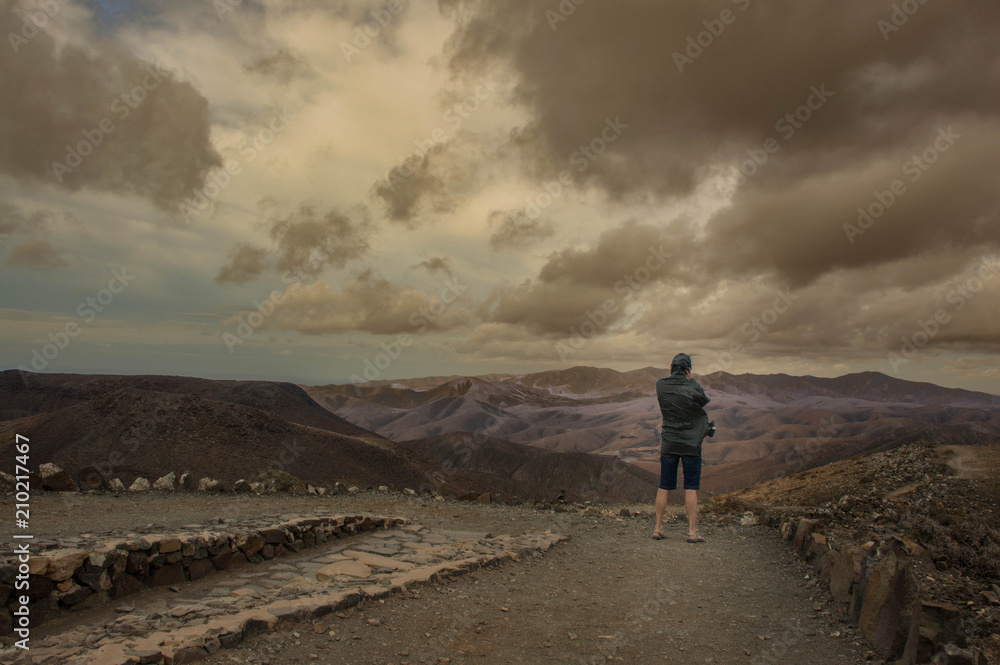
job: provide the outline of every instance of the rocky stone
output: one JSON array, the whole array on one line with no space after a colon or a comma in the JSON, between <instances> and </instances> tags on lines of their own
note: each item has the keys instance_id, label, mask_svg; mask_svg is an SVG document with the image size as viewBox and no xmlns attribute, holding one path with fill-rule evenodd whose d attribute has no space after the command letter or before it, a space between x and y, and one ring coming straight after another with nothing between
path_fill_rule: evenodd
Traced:
<instances>
[{"instance_id":1,"label":"rocky stone","mask_svg":"<svg viewBox=\"0 0 1000 665\"><path fill-rule=\"evenodd\" d=\"M79 483L78 483L80 490L86 491L97 490L101 490L105 491L109 489L109 483L103 476L95 466L86 466L79 470L78 474Z\"/></svg>"},{"instance_id":2,"label":"rocky stone","mask_svg":"<svg viewBox=\"0 0 1000 665\"><path fill-rule=\"evenodd\" d=\"M111 597L116 599L136 594L140 592L143 588L142 583L134 576L128 573L124 573L114 579L114 585L111 591Z\"/></svg>"},{"instance_id":3,"label":"rocky stone","mask_svg":"<svg viewBox=\"0 0 1000 665\"><path fill-rule=\"evenodd\" d=\"M175 491L177 487L177 480L174 472L170 472L156 480L153 484L152 488L155 490L164 491Z\"/></svg>"},{"instance_id":4,"label":"rocky stone","mask_svg":"<svg viewBox=\"0 0 1000 665\"><path fill-rule=\"evenodd\" d=\"M210 560L206 558L193 561L187 568L189 576L192 581L203 578L215 571L215 567Z\"/></svg>"},{"instance_id":5,"label":"rocky stone","mask_svg":"<svg viewBox=\"0 0 1000 665\"><path fill-rule=\"evenodd\" d=\"M85 584L91 588L94 592L105 591L109 591L113 588L112 575L106 570L90 573L77 573L75 577L81 584Z\"/></svg>"},{"instance_id":6,"label":"rocky stone","mask_svg":"<svg viewBox=\"0 0 1000 665\"><path fill-rule=\"evenodd\" d=\"M479 495L476 499L477 502L481 504L488 505L491 503L491 497L490 493L484 493Z\"/></svg>"},{"instance_id":7,"label":"rocky stone","mask_svg":"<svg viewBox=\"0 0 1000 665\"><path fill-rule=\"evenodd\" d=\"M182 541L178 538L165 538L157 542L157 548L159 553L163 554L167 554L181 551L182 547Z\"/></svg>"},{"instance_id":8,"label":"rocky stone","mask_svg":"<svg viewBox=\"0 0 1000 665\"><path fill-rule=\"evenodd\" d=\"M343 575L361 579L365 579L371 577L371 571L367 565L355 560L346 560L330 564L316 571L316 577L318 581L323 582L330 580L339 575Z\"/></svg>"},{"instance_id":9,"label":"rocky stone","mask_svg":"<svg viewBox=\"0 0 1000 665\"><path fill-rule=\"evenodd\" d=\"M264 529L260 532L267 544L283 544L289 541L288 533L283 528L267 528L269 529Z\"/></svg>"},{"instance_id":10,"label":"rocky stone","mask_svg":"<svg viewBox=\"0 0 1000 665\"><path fill-rule=\"evenodd\" d=\"M72 577L75 572L90 556L90 552L78 549L61 549L42 555L46 560L46 567L45 574L51 579L56 582L65 581Z\"/></svg>"},{"instance_id":11,"label":"rocky stone","mask_svg":"<svg viewBox=\"0 0 1000 665\"><path fill-rule=\"evenodd\" d=\"M805 558L811 561L827 552L828 548L828 539L824 534L818 533L811 533L808 541L808 545L805 552Z\"/></svg>"},{"instance_id":12,"label":"rocky stone","mask_svg":"<svg viewBox=\"0 0 1000 665\"><path fill-rule=\"evenodd\" d=\"M108 486L109 491L118 493L127 491L123 483L119 478L115 478L108 482L109 488Z\"/></svg>"},{"instance_id":13,"label":"rocky stone","mask_svg":"<svg viewBox=\"0 0 1000 665\"><path fill-rule=\"evenodd\" d=\"M245 555L249 557L259 552L266 543L266 541L264 537L258 534L247 536L245 543L241 548Z\"/></svg>"},{"instance_id":14,"label":"rocky stone","mask_svg":"<svg viewBox=\"0 0 1000 665\"><path fill-rule=\"evenodd\" d=\"M70 606L75 605L85 599L94 592L89 586L82 586L71 579L64 582L64 588L60 588L54 595L59 602L65 605Z\"/></svg>"},{"instance_id":15,"label":"rocky stone","mask_svg":"<svg viewBox=\"0 0 1000 665\"><path fill-rule=\"evenodd\" d=\"M253 493L250 483L244 479L238 479L233 487L233 493L246 494Z\"/></svg>"},{"instance_id":16,"label":"rocky stone","mask_svg":"<svg viewBox=\"0 0 1000 665\"><path fill-rule=\"evenodd\" d=\"M198 484L198 491L206 492L219 491L221 490L221 485L220 481L206 477L203 477Z\"/></svg>"},{"instance_id":17,"label":"rocky stone","mask_svg":"<svg viewBox=\"0 0 1000 665\"><path fill-rule=\"evenodd\" d=\"M798 553L802 551L807 539L819 522L817 519L801 518L795 529L795 533L792 546L794 551Z\"/></svg>"},{"instance_id":18,"label":"rocky stone","mask_svg":"<svg viewBox=\"0 0 1000 665\"><path fill-rule=\"evenodd\" d=\"M968 644L959 607L953 604L924 601L916 605L912 613L909 632L900 665L917 665L931 661L944 642L967 648Z\"/></svg>"},{"instance_id":19,"label":"rocky stone","mask_svg":"<svg viewBox=\"0 0 1000 665\"><path fill-rule=\"evenodd\" d=\"M16 484L16 480L13 476L2 471L0 471L0 492L13 492Z\"/></svg>"},{"instance_id":20,"label":"rocky stone","mask_svg":"<svg viewBox=\"0 0 1000 665\"><path fill-rule=\"evenodd\" d=\"M150 586L166 586L180 584L186 581L186 578L183 565L179 563L165 565L151 572L149 583Z\"/></svg>"},{"instance_id":21,"label":"rocky stone","mask_svg":"<svg viewBox=\"0 0 1000 665\"><path fill-rule=\"evenodd\" d=\"M912 597L914 584L906 561L900 559L894 551L890 551L886 557L877 565L872 573L864 592L858 626L880 654L887 658L898 656L903 650L907 641L910 618L909 605L912 601Z\"/></svg>"},{"instance_id":22,"label":"rocky stone","mask_svg":"<svg viewBox=\"0 0 1000 665\"><path fill-rule=\"evenodd\" d=\"M128 491L133 492L149 491L152 488L149 480L143 477L139 477L134 480L134 482L129 486Z\"/></svg>"},{"instance_id":23,"label":"rocky stone","mask_svg":"<svg viewBox=\"0 0 1000 665\"><path fill-rule=\"evenodd\" d=\"M946 644L942 650L936 655L932 661L933 665L977 665L977 661L972 651L963 649L953 644Z\"/></svg>"},{"instance_id":24,"label":"rocky stone","mask_svg":"<svg viewBox=\"0 0 1000 665\"><path fill-rule=\"evenodd\" d=\"M856 583L860 576L860 569L861 553L851 546L845 544L836 555L830 577L830 588L831 594L836 601L846 603L850 601Z\"/></svg>"},{"instance_id":25,"label":"rocky stone","mask_svg":"<svg viewBox=\"0 0 1000 665\"><path fill-rule=\"evenodd\" d=\"M71 492L80 491L77 484L68 473L54 463L42 463L39 468L39 472L42 488L46 490Z\"/></svg>"},{"instance_id":26,"label":"rocky stone","mask_svg":"<svg viewBox=\"0 0 1000 665\"><path fill-rule=\"evenodd\" d=\"M186 472L181 475L179 482L179 489L185 491L195 491L198 487L196 480L191 473Z\"/></svg>"}]
</instances>

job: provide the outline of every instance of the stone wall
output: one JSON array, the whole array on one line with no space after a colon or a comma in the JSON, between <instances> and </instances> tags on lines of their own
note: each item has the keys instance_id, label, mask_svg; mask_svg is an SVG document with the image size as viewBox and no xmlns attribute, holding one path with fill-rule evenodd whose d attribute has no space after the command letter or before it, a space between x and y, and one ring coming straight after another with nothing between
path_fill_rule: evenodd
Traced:
<instances>
[{"instance_id":1,"label":"stone wall","mask_svg":"<svg viewBox=\"0 0 1000 665\"><path fill-rule=\"evenodd\" d=\"M881 656L900 665L949 664L988 665L985 656L970 645L963 627L962 608L956 605L929 600L921 588L921 577L918 571L921 548L911 540L891 537L879 543L871 541L862 544L852 541L849 534L838 532L828 515L814 514L808 517L767 515L764 521L780 528L782 536L799 555L813 566L816 576L810 583L828 591L855 626L859 627Z\"/></svg>"},{"instance_id":2,"label":"stone wall","mask_svg":"<svg viewBox=\"0 0 1000 665\"><path fill-rule=\"evenodd\" d=\"M10 634L13 629L12 612L18 605L15 598L26 592L14 590L17 574L28 574L30 622L32 629L63 611L95 607L138 592L145 587L174 585L204 577L215 571L255 563L322 544L333 538L341 538L378 528L392 528L405 521L399 518L363 515L305 517L274 523L206 530L194 527L171 534L139 535L110 540L96 539L78 548L54 547L31 556L26 563L14 558L0 559L0 634Z\"/></svg>"}]
</instances>

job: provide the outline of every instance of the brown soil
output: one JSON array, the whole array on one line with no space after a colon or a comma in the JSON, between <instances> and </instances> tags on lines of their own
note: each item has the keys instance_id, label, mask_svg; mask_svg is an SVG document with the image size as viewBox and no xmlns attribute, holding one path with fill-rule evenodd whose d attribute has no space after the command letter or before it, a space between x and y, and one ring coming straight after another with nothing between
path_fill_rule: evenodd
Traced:
<instances>
[{"instance_id":1,"label":"brown soil","mask_svg":"<svg viewBox=\"0 0 1000 665\"><path fill-rule=\"evenodd\" d=\"M669 522L665 541L651 541L651 519L559 513L516 507L435 501L392 494L363 493L329 498L277 496L253 497L236 504L232 496L170 495L123 496L89 495L70 500L49 494L32 497L32 529L36 535L55 539L119 529L134 531L157 521L156 528L265 514L306 513L320 505L337 511L394 514L414 519L427 526L490 531L496 534L549 529L572 537L541 557L482 571L419 590L411 597L395 597L322 619L316 633L313 623L289 625L211 658L209 663L421 663L548 662L715 663L782 662L863 663L869 650L863 639L829 613L830 606L823 594L807 588L806 571L773 530L763 527L721 527L703 520L701 530L708 542L695 545L685 543L686 523ZM0 512L13 511L12 500L0 497Z\"/></svg>"}]
</instances>

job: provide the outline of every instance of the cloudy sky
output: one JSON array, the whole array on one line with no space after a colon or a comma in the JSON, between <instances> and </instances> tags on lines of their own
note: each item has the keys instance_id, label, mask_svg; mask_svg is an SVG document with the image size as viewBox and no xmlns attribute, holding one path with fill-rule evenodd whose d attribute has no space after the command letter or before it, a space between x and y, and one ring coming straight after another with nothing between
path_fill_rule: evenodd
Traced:
<instances>
[{"instance_id":1,"label":"cloudy sky","mask_svg":"<svg viewBox=\"0 0 1000 665\"><path fill-rule=\"evenodd\" d=\"M171 0L0 0L0 366L55 372L158 373L330 383L366 378L526 372L577 365L631 368L665 365L678 350L694 354L696 374L714 371L832 375L867 370L1000 394L1000 49L1000 5L989 0L806 3L799 0L483 0Z\"/></svg>"}]
</instances>

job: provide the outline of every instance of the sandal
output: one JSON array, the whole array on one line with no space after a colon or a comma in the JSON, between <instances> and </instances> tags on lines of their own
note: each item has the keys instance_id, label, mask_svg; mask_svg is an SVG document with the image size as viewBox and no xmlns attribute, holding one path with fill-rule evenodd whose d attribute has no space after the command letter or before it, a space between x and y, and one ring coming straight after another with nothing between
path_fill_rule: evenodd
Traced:
<instances>
[{"instance_id":1,"label":"sandal","mask_svg":"<svg viewBox=\"0 0 1000 665\"><path fill-rule=\"evenodd\" d=\"M652 540L660 540L664 539L664 535L661 531L657 530L654 530L652 538L654 539Z\"/></svg>"},{"instance_id":2,"label":"sandal","mask_svg":"<svg viewBox=\"0 0 1000 665\"><path fill-rule=\"evenodd\" d=\"M704 538L700 536L692 536L687 538L687 543L701 543L706 542Z\"/></svg>"}]
</instances>

